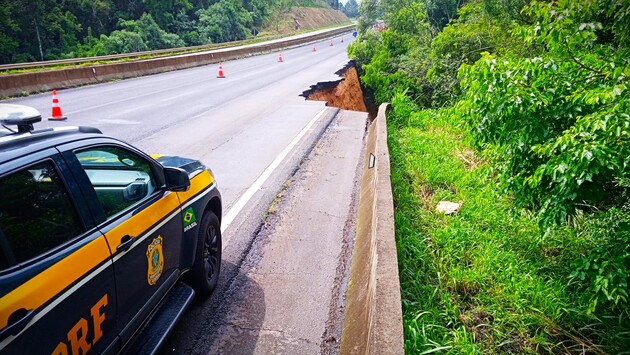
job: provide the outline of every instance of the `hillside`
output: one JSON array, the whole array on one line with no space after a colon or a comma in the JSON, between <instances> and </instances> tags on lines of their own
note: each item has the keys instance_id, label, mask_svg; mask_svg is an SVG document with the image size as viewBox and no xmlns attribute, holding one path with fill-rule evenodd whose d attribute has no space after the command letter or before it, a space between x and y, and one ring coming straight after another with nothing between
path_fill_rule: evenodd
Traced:
<instances>
[{"instance_id":1,"label":"hillside","mask_svg":"<svg viewBox=\"0 0 630 355\"><path fill-rule=\"evenodd\" d=\"M341 11L335 10L329 7L310 7L294 6L288 11L278 12L270 16L270 18L263 26L263 33L278 34L285 34L300 31L315 29L348 22L349 20Z\"/></svg>"},{"instance_id":2,"label":"hillside","mask_svg":"<svg viewBox=\"0 0 630 355\"><path fill-rule=\"evenodd\" d=\"M622 354L630 349L630 73L630 2L611 0L585 1L393 0L361 0L358 38L348 48L359 67L363 86L377 103L392 102L387 120L406 353L489 354ZM445 213L436 207L445 202L457 203L459 211Z\"/></svg>"},{"instance_id":3,"label":"hillside","mask_svg":"<svg viewBox=\"0 0 630 355\"><path fill-rule=\"evenodd\" d=\"M341 8L337 0L181 0L177 1L161 0L115 0L83 1L5 0L0 8L0 64L96 56L217 43L247 39L258 35L286 33L328 26L347 21L346 16L332 8Z\"/></svg>"}]
</instances>

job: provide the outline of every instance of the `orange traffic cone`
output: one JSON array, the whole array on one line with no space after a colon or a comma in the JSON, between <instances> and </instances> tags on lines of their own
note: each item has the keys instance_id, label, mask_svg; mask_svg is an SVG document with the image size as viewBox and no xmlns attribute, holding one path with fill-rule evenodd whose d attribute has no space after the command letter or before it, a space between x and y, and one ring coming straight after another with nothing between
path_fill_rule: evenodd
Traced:
<instances>
[{"instance_id":1,"label":"orange traffic cone","mask_svg":"<svg viewBox=\"0 0 630 355\"><path fill-rule=\"evenodd\" d=\"M279 52L279 55L278 62L283 62L282 53L283 52Z\"/></svg>"},{"instance_id":2,"label":"orange traffic cone","mask_svg":"<svg viewBox=\"0 0 630 355\"><path fill-rule=\"evenodd\" d=\"M225 78L225 76L223 70L222 63L219 63L218 73L217 78Z\"/></svg>"},{"instance_id":3,"label":"orange traffic cone","mask_svg":"<svg viewBox=\"0 0 630 355\"><path fill-rule=\"evenodd\" d=\"M316 52L316 48L314 43L313 45L312 50L312 52Z\"/></svg>"},{"instance_id":4,"label":"orange traffic cone","mask_svg":"<svg viewBox=\"0 0 630 355\"><path fill-rule=\"evenodd\" d=\"M51 117L48 118L48 120L55 121L62 121L67 119L67 117L62 114L61 108L60 108L56 90L53 90L52 93L53 98L52 99L52 110Z\"/></svg>"},{"instance_id":5,"label":"orange traffic cone","mask_svg":"<svg viewBox=\"0 0 630 355\"><path fill-rule=\"evenodd\" d=\"M333 41L331 38L330 42L330 46L333 46Z\"/></svg>"}]
</instances>

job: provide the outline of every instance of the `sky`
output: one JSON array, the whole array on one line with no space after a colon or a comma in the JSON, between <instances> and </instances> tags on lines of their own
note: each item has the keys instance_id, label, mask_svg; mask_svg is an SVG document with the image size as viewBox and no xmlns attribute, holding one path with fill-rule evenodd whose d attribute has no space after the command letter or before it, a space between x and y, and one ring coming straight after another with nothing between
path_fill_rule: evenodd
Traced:
<instances>
[{"instance_id":1,"label":"sky","mask_svg":"<svg viewBox=\"0 0 630 355\"><path fill-rule=\"evenodd\" d=\"M344 5L346 4L348 0L340 0L338 1ZM361 2L361 0L356 0L356 1L359 5Z\"/></svg>"}]
</instances>

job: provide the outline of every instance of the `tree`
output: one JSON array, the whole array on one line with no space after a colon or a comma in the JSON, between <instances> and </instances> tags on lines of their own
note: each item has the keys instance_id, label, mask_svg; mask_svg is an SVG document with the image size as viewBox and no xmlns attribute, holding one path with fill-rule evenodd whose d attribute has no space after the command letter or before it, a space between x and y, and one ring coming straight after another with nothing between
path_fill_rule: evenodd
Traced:
<instances>
[{"instance_id":1,"label":"tree","mask_svg":"<svg viewBox=\"0 0 630 355\"><path fill-rule=\"evenodd\" d=\"M356 0L348 0L342 10L346 16L350 18L354 18L358 16L359 10L359 6Z\"/></svg>"},{"instance_id":2,"label":"tree","mask_svg":"<svg viewBox=\"0 0 630 355\"><path fill-rule=\"evenodd\" d=\"M20 23L10 15L13 9L9 6L0 6L0 33L4 35L0 35L0 63L11 63L14 54L19 47L17 36L17 34L20 30Z\"/></svg>"},{"instance_id":3,"label":"tree","mask_svg":"<svg viewBox=\"0 0 630 355\"><path fill-rule=\"evenodd\" d=\"M291 0L54 0L3 0L0 10L0 63L10 63L73 57L77 56L124 52L178 47L186 45L197 45L209 42L219 42L246 38L255 27L262 26L273 12L286 12L295 3ZM203 18L203 23L199 23L199 17Z\"/></svg>"},{"instance_id":4,"label":"tree","mask_svg":"<svg viewBox=\"0 0 630 355\"><path fill-rule=\"evenodd\" d=\"M184 46L184 42L175 34L168 33L161 28L154 20L150 14L143 14L140 18L132 24L132 21L126 22L130 24L125 27L124 23L122 27L138 33L142 38L148 48L155 49L162 49L180 47Z\"/></svg>"},{"instance_id":5,"label":"tree","mask_svg":"<svg viewBox=\"0 0 630 355\"><path fill-rule=\"evenodd\" d=\"M105 50L108 54L119 53L128 53L149 50L142 38L138 33L125 30L116 30L108 36L102 35L100 39L103 42Z\"/></svg>"},{"instance_id":6,"label":"tree","mask_svg":"<svg viewBox=\"0 0 630 355\"><path fill-rule=\"evenodd\" d=\"M200 18L197 24L197 29L203 41L216 43L246 39L253 22L252 18L248 11L243 8L242 5L235 0L222 0L212 5L207 9L198 11L196 15Z\"/></svg>"},{"instance_id":7,"label":"tree","mask_svg":"<svg viewBox=\"0 0 630 355\"><path fill-rule=\"evenodd\" d=\"M169 28L175 20L175 15L182 11L185 12L190 10L193 8L193 4L188 0L171 0L167 1L161 0L144 0L145 11L148 12L159 26L164 29Z\"/></svg>"},{"instance_id":8,"label":"tree","mask_svg":"<svg viewBox=\"0 0 630 355\"><path fill-rule=\"evenodd\" d=\"M526 12L535 19L536 23L518 28L523 40L531 49L531 56L509 55L500 58L486 53L474 66L464 66L461 73L469 96L463 107L468 107L471 121L480 143L496 144L501 152L503 175L509 188L515 195L516 202L539 211L541 226L564 222L580 210L585 212L603 210L615 206L622 206L630 201L630 134L628 130L630 124L628 80L630 49L623 41L627 29L616 26L626 18L630 6L610 0L604 14L595 3L580 3L564 2L553 4L534 2ZM602 23L598 21L602 15L607 16ZM597 33L611 33L607 38Z\"/></svg>"},{"instance_id":9,"label":"tree","mask_svg":"<svg viewBox=\"0 0 630 355\"><path fill-rule=\"evenodd\" d=\"M451 20L456 18L458 9L466 3L466 0L426 0L427 13L429 21L435 30L437 32L441 31Z\"/></svg>"},{"instance_id":10,"label":"tree","mask_svg":"<svg viewBox=\"0 0 630 355\"><path fill-rule=\"evenodd\" d=\"M360 33L364 33L377 19L381 18L383 14L383 10L381 4L379 0L362 0L359 7L360 16L357 28Z\"/></svg>"}]
</instances>

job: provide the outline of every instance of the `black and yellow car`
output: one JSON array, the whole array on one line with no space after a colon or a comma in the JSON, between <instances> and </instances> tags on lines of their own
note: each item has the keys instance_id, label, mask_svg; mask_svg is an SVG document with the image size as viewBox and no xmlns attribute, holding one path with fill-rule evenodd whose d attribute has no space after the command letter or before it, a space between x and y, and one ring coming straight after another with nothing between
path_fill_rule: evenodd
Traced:
<instances>
[{"instance_id":1,"label":"black and yellow car","mask_svg":"<svg viewBox=\"0 0 630 355\"><path fill-rule=\"evenodd\" d=\"M35 130L32 125L42 119L36 110L25 106L4 104L0 108L0 181L0 354L68 354L101 353L151 353L157 350L195 295L208 296L216 286L221 264L221 229L222 203L212 172L198 161L179 157L161 157L156 160L128 144L104 135L95 128L75 127Z\"/></svg>"}]
</instances>

